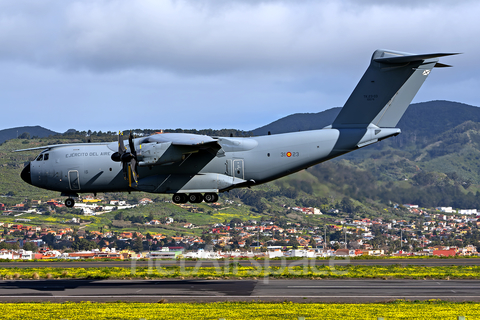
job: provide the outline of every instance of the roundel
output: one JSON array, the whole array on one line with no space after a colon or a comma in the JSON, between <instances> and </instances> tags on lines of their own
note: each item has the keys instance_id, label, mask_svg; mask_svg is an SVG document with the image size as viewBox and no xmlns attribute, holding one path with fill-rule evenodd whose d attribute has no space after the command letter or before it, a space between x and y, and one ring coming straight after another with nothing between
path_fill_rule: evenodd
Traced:
<instances>
[{"instance_id":1,"label":"roundel","mask_svg":"<svg viewBox=\"0 0 480 320\"><path fill-rule=\"evenodd\" d=\"M291 157L292 153L290 152L288 152L286 153L287 157Z\"/></svg>"}]
</instances>

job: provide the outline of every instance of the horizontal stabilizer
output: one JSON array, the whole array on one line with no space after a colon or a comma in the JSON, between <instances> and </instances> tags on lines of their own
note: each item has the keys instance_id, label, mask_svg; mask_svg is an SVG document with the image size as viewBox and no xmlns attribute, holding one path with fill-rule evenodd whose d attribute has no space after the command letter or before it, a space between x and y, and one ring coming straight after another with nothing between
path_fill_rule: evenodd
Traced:
<instances>
[{"instance_id":1,"label":"horizontal stabilizer","mask_svg":"<svg viewBox=\"0 0 480 320\"><path fill-rule=\"evenodd\" d=\"M442 67L453 67L450 65L445 64L441 63L436 63L434 67L440 68L439 67L441 68Z\"/></svg>"},{"instance_id":2,"label":"horizontal stabilizer","mask_svg":"<svg viewBox=\"0 0 480 320\"><path fill-rule=\"evenodd\" d=\"M456 55L460 53L441 53L423 54L413 55L411 54L399 55L396 53L384 52L382 57L375 58L373 59L375 62L393 64L401 64L411 62L424 60L441 57L445 56Z\"/></svg>"}]
</instances>

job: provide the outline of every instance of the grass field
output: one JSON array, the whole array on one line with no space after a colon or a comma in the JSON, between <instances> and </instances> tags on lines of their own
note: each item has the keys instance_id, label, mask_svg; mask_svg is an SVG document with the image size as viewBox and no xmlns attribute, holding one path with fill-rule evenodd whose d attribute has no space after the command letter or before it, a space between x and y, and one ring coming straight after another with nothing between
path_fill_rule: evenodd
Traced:
<instances>
[{"instance_id":1,"label":"grass field","mask_svg":"<svg viewBox=\"0 0 480 320\"><path fill-rule=\"evenodd\" d=\"M145 279L183 279L187 278L204 279L226 278L231 279L238 279L268 277L282 279L294 278L303 279L346 279L350 278L359 279L478 279L480 275L480 266L438 266L434 267L393 265L389 266L351 266L353 265L331 267L327 265L319 266L305 265L290 267L270 267L263 265L260 260L254 267L244 267L228 261L219 261L217 267L201 267L200 262L198 267L163 267L152 262L152 267L122 268L118 267L78 268L55 268L51 267L35 268L0 268L0 279L56 279L63 278L86 279L128 279L132 278ZM72 262L73 267L76 262Z\"/></svg>"},{"instance_id":2,"label":"grass field","mask_svg":"<svg viewBox=\"0 0 480 320\"><path fill-rule=\"evenodd\" d=\"M231 302L223 303L152 303L91 303L87 302L77 303L10 303L0 304L1 319L67 319L71 320L80 319L209 319L298 319L302 317L306 319L374 319L381 317L385 319L455 319L459 316L463 316L469 319L480 319L480 303L454 303L439 301L413 302L403 301L395 301L391 303L381 304L376 303L368 304L330 304L320 303L302 304L286 302L282 303L235 303Z\"/></svg>"}]
</instances>

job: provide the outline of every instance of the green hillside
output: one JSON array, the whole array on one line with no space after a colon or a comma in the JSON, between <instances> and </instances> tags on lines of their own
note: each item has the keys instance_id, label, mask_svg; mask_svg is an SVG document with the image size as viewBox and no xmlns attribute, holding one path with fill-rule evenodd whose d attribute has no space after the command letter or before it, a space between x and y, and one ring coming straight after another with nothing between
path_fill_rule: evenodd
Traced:
<instances>
[{"instance_id":1,"label":"green hillside","mask_svg":"<svg viewBox=\"0 0 480 320\"><path fill-rule=\"evenodd\" d=\"M133 227L143 231L146 227L140 223L136 225L134 217L148 217L160 218L174 216L177 223L167 227L148 229L152 232L195 234L200 231L183 229L182 223L187 221L199 226L228 221L238 218L244 221L250 219L267 219L282 222L299 222L309 225L319 225L325 222L333 222L341 216L394 218L408 215L406 210L395 208L397 204L413 203L425 207L450 206L461 209L480 208L480 109L462 104L440 101L412 105L399 124L403 133L398 136L267 184L247 189L233 190L220 196L222 206L218 208L205 204L196 205L194 210L182 208L167 202L171 196L139 193L125 194L105 194L106 199L127 199L133 203L144 197L152 198L156 204L134 208L123 213L133 221ZM35 188L23 182L19 176L25 162L34 158L37 152L11 153L12 150L51 144L85 141L85 134L71 134L39 139L12 139L0 145L0 202L11 205L21 202L26 198L44 200L59 197L58 193ZM100 217L84 218L92 223L86 229L105 227L116 228L111 224L118 212L113 212ZM316 216L307 216L291 209L296 206L320 208L326 215ZM115 135L98 133L92 138L96 141L104 139L115 140ZM57 223L71 216L64 214L50 217ZM328 212L337 208L343 215ZM332 117L331 111L326 114L325 122ZM233 135L243 135L240 131Z\"/></svg>"}]
</instances>

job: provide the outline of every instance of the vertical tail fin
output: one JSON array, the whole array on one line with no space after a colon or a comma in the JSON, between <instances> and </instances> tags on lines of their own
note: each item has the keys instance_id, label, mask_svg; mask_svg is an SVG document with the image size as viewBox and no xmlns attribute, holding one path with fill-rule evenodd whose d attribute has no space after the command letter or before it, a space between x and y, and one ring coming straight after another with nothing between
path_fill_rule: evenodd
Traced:
<instances>
[{"instance_id":1,"label":"vertical tail fin","mask_svg":"<svg viewBox=\"0 0 480 320\"><path fill-rule=\"evenodd\" d=\"M411 102L433 67L448 67L448 65L438 63L438 57L452 55L457 53L445 53L423 54L419 55L385 50L378 50L373 53L370 65L331 126L335 128L364 128L370 125L371 123L379 127L395 127Z\"/></svg>"}]
</instances>

